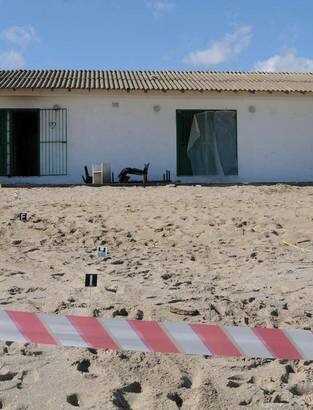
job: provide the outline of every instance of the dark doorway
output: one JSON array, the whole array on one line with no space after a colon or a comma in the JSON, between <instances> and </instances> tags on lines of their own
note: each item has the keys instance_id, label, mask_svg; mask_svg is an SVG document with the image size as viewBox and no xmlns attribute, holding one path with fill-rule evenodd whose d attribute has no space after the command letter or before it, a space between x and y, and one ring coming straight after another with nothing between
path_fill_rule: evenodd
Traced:
<instances>
[{"instance_id":1,"label":"dark doorway","mask_svg":"<svg viewBox=\"0 0 313 410\"><path fill-rule=\"evenodd\" d=\"M17 110L15 111L11 111L11 119L10 123L11 127L11 141L12 145L11 156L11 176L39 176L40 172L39 125L39 110Z\"/></svg>"}]
</instances>

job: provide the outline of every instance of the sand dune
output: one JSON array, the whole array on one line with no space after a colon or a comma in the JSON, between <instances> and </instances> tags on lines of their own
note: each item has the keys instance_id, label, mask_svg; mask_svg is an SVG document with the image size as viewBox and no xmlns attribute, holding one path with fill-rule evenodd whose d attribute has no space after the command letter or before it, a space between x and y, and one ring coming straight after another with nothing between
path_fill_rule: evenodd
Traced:
<instances>
[{"instance_id":1,"label":"sand dune","mask_svg":"<svg viewBox=\"0 0 313 410\"><path fill-rule=\"evenodd\" d=\"M67 314L97 315L107 317L126 316L130 318L268 326L311 329L313 312L312 298L313 226L313 188L277 185L254 187L164 187L94 188L90 187L21 189L5 188L0 191L0 308ZM313 408L313 362L273 360L231 359L159 354L130 353L83 349L1 343L0 380L0 408L7 409L141 409L239 409L243 408L294 409ZM88 289L84 288L84 273L99 273L99 287L93 290L91 303ZM98 244L107 244L110 254L106 262L96 256L95 249ZM19 212L28 212L29 222L23 223L13 217ZM198 310L194 316L184 315L189 310Z\"/></svg>"}]
</instances>

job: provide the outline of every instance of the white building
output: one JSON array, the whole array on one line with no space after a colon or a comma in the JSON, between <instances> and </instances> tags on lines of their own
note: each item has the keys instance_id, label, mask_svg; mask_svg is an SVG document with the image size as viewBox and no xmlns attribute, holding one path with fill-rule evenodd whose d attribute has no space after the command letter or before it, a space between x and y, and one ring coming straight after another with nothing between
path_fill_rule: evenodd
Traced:
<instances>
[{"instance_id":1,"label":"white building","mask_svg":"<svg viewBox=\"0 0 313 410\"><path fill-rule=\"evenodd\" d=\"M191 182L236 182L313 181L313 73L240 73L190 72L69 71L45 70L38 71L19 70L15 71L0 71L0 183L61 184L82 183L83 166L102 162L110 164L116 178L123 167L143 168L144 163L150 162L149 180L161 180L165 171L170 169L172 181Z\"/></svg>"}]
</instances>

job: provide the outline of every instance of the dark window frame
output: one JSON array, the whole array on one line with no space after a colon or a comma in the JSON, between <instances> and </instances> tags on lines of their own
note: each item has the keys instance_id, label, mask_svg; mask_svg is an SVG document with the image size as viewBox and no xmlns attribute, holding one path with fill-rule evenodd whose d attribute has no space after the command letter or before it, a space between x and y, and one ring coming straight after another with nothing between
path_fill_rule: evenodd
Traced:
<instances>
[{"instance_id":1,"label":"dark window frame","mask_svg":"<svg viewBox=\"0 0 313 410\"><path fill-rule=\"evenodd\" d=\"M8 170L12 171L12 151L9 150L10 155L6 157L5 164L6 172L1 172L1 166L0 169L0 176L9 177L33 177L56 176L64 176L68 175L68 132L67 109L65 108L54 109L44 108L8 108L0 108L0 113L3 112L7 114L13 112L38 112L38 138L39 136L38 145L39 171L38 175L32 175L28 176L22 175L10 175L13 173L8 171ZM48 124L43 124L41 120L43 113L48 113L51 112L62 112L62 122L61 126L63 139L54 141L43 139L44 132L44 125L46 133ZM50 168L50 162L48 166L49 170L48 172L41 172L40 166L41 162L41 151L44 145L48 145L50 144L62 144L59 153L62 157L62 159L54 158L52 149L50 151L45 151L45 155L49 157L49 162L51 158L56 161L57 165L55 167L54 163ZM9 133L12 133L11 119L9 117L10 125ZM11 141L1 145L11 145ZM47 170L47 165L45 161L45 170ZM55 171L55 169L59 169L59 171Z\"/></svg>"},{"instance_id":2,"label":"dark window frame","mask_svg":"<svg viewBox=\"0 0 313 410\"><path fill-rule=\"evenodd\" d=\"M193 113L193 115L204 112L210 112L229 111L235 113L236 129L236 153L237 169L237 173L225 177L229 177L238 176L239 171L238 168L238 111L235 109L197 109L185 109L176 109L176 173L177 177L195 177L191 174L181 173L180 170L183 167L181 162L179 164L180 158L180 152L179 141L180 137L179 134L180 128L178 124L179 118L180 115L185 112L188 113ZM190 163L189 159L188 160ZM191 168L191 163L190 166Z\"/></svg>"}]
</instances>

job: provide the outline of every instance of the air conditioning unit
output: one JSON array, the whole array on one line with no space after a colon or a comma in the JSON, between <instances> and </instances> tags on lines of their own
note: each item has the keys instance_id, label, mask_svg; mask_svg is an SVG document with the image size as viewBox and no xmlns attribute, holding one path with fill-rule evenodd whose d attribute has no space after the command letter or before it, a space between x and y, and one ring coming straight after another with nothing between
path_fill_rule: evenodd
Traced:
<instances>
[{"instance_id":1,"label":"air conditioning unit","mask_svg":"<svg viewBox=\"0 0 313 410\"><path fill-rule=\"evenodd\" d=\"M92 169L92 183L95 185L101 185L105 183L110 183L111 181L111 168L110 164L106 163L102 163L98 164L93 164Z\"/></svg>"}]
</instances>

